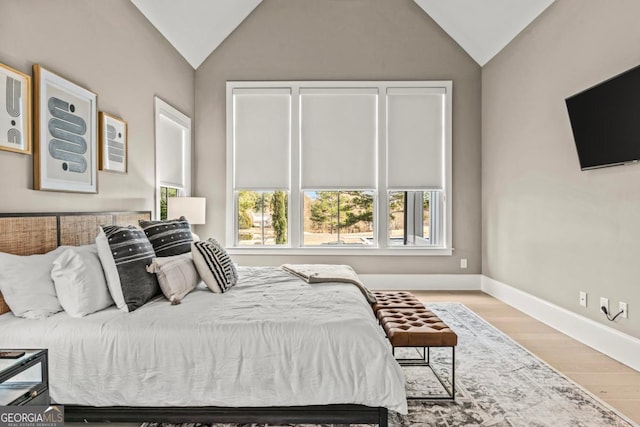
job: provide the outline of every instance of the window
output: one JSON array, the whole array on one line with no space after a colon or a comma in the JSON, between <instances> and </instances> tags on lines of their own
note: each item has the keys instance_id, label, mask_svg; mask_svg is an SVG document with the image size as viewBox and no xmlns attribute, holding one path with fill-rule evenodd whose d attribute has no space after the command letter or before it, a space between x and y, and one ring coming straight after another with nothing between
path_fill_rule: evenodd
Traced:
<instances>
[{"instance_id":1,"label":"window","mask_svg":"<svg viewBox=\"0 0 640 427\"><path fill-rule=\"evenodd\" d=\"M303 222L304 226L303 241L303 246L332 245L349 245L353 246L371 245L375 244L374 225L374 195L372 191L304 191L304 197Z\"/></svg>"},{"instance_id":2,"label":"window","mask_svg":"<svg viewBox=\"0 0 640 427\"><path fill-rule=\"evenodd\" d=\"M159 220L168 220L167 211L168 203L167 199L171 197L179 197L179 191L177 188L173 188L164 186L160 186L160 213Z\"/></svg>"},{"instance_id":3,"label":"window","mask_svg":"<svg viewBox=\"0 0 640 427\"><path fill-rule=\"evenodd\" d=\"M378 88L328 87L324 88L300 88L299 93L300 112L299 116L300 136L300 185L303 191L303 231L302 246L352 246L373 245L376 241L374 231L376 219L374 213L374 193L377 186L377 175L376 170L378 135L377 123L378 117Z\"/></svg>"},{"instance_id":4,"label":"window","mask_svg":"<svg viewBox=\"0 0 640 427\"><path fill-rule=\"evenodd\" d=\"M156 96L155 101L155 125L156 167L156 218L166 219L166 201L168 197L189 196L191 192L191 119Z\"/></svg>"},{"instance_id":5,"label":"window","mask_svg":"<svg viewBox=\"0 0 640 427\"><path fill-rule=\"evenodd\" d=\"M422 249L430 253L451 254L451 81L413 82L227 82L228 158L228 195L227 214L234 226L228 228L227 246L298 249L304 251L337 249L375 251L389 253L404 249ZM274 199L277 194L279 198L279 224L274 226Z\"/></svg>"},{"instance_id":6,"label":"window","mask_svg":"<svg viewBox=\"0 0 640 427\"><path fill-rule=\"evenodd\" d=\"M234 141L230 155L232 163L228 176L231 186L232 202L228 211L230 217L235 218L232 237L227 236L227 240L238 246L245 247L284 246L289 244L289 217L291 114L291 90L278 88L254 89L234 89L231 99L231 123Z\"/></svg>"},{"instance_id":7,"label":"window","mask_svg":"<svg viewBox=\"0 0 640 427\"><path fill-rule=\"evenodd\" d=\"M441 192L434 191L430 192L419 191L401 191L389 192L389 246L440 246L438 229Z\"/></svg>"},{"instance_id":8,"label":"window","mask_svg":"<svg viewBox=\"0 0 640 427\"><path fill-rule=\"evenodd\" d=\"M241 246L254 245L287 245L288 219L288 196L286 192L280 191L240 191L237 195L237 203L238 221L237 228L238 232L237 239L237 244Z\"/></svg>"}]
</instances>

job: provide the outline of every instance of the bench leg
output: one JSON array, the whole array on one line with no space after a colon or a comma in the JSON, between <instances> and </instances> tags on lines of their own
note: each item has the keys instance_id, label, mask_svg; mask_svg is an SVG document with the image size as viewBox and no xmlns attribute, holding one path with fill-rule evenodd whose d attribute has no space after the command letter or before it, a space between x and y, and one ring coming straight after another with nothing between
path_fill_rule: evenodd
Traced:
<instances>
[{"instance_id":1,"label":"bench leg","mask_svg":"<svg viewBox=\"0 0 640 427\"><path fill-rule=\"evenodd\" d=\"M451 387L447 387L443 379L434 370L430 360L430 347L423 347L423 351L422 358L416 359L396 359L401 366L418 366L429 367L432 372L444 389L448 396L424 396L408 397L407 400L438 400L455 401L455 345L451 347L452 354L451 363ZM392 352L395 356L395 351Z\"/></svg>"}]
</instances>

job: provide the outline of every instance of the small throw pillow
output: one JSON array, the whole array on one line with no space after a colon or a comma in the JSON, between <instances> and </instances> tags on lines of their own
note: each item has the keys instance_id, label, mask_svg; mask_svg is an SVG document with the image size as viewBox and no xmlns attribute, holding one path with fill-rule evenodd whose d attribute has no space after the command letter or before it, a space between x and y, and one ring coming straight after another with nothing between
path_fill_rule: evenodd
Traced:
<instances>
[{"instance_id":1,"label":"small throw pillow","mask_svg":"<svg viewBox=\"0 0 640 427\"><path fill-rule=\"evenodd\" d=\"M162 292L172 305L180 304L181 300L199 284L200 278L197 272L190 253L170 257L154 258L151 264L147 267L147 271L156 274Z\"/></svg>"},{"instance_id":2,"label":"small throw pillow","mask_svg":"<svg viewBox=\"0 0 640 427\"><path fill-rule=\"evenodd\" d=\"M162 257L173 256L191 252L191 243L193 240L189 223L184 216L177 219L162 221L150 221L140 220L139 225L144 231L152 245L157 257Z\"/></svg>"},{"instance_id":3,"label":"small throw pillow","mask_svg":"<svg viewBox=\"0 0 640 427\"><path fill-rule=\"evenodd\" d=\"M132 312L160 293L160 289L155 274L147 273L146 268L155 256L153 248L143 231L132 226L101 226L96 241L99 256L106 278L110 294L119 310Z\"/></svg>"},{"instance_id":4,"label":"small throw pillow","mask_svg":"<svg viewBox=\"0 0 640 427\"><path fill-rule=\"evenodd\" d=\"M109 292L102 267L99 259L96 244L77 247L70 247L54 260L51 275L60 304L71 317L82 317L108 307L114 303Z\"/></svg>"},{"instance_id":5,"label":"small throw pillow","mask_svg":"<svg viewBox=\"0 0 640 427\"><path fill-rule=\"evenodd\" d=\"M31 319L40 319L48 317L55 313L62 311L62 307L59 302L51 275L54 261L67 247L58 247L57 249L42 255L19 256L6 253L0 253L0 290L7 304L15 316Z\"/></svg>"},{"instance_id":6,"label":"small throw pillow","mask_svg":"<svg viewBox=\"0 0 640 427\"><path fill-rule=\"evenodd\" d=\"M205 241L200 241L192 243L192 256L197 270L201 278L210 290L216 293L224 293L237 283L238 277L237 271L233 262L226 250L215 240L211 238Z\"/></svg>"}]
</instances>

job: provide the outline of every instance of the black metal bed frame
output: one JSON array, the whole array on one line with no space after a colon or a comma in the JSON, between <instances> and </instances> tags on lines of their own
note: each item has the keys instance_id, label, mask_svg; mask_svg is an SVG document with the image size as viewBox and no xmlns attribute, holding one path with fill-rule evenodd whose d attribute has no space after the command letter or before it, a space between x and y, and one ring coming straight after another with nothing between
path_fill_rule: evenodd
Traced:
<instances>
[{"instance_id":1,"label":"black metal bed frame","mask_svg":"<svg viewBox=\"0 0 640 427\"><path fill-rule=\"evenodd\" d=\"M258 423L281 424L289 423L320 424L377 424L381 427L388 427L388 408L349 404L335 405L301 406L283 407L225 407L99 407L64 405L65 421L72 422L153 422L176 423Z\"/></svg>"}]
</instances>

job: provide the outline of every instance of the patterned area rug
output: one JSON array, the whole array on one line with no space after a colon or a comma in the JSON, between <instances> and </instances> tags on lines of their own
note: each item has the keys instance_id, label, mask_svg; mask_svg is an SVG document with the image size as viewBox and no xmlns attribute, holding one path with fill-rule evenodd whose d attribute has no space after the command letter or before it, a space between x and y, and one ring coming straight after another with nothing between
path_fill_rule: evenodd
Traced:
<instances>
[{"instance_id":1,"label":"patterned area rug","mask_svg":"<svg viewBox=\"0 0 640 427\"><path fill-rule=\"evenodd\" d=\"M456 402L409 401L409 415L404 416L390 412L389 425L395 427L434 426L545 426L553 427L570 426L598 427L631 426L635 425L537 358L460 303L434 303L427 306L458 334L459 340L456 350ZM419 393L438 393L442 388L426 367L404 367L408 395ZM431 357L434 367L441 377L449 378L451 351L432 350ZM146 423L141 427L262 427L266 424L185 424L181 425Z\"/></svg>"}]
</instances>

